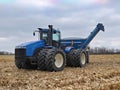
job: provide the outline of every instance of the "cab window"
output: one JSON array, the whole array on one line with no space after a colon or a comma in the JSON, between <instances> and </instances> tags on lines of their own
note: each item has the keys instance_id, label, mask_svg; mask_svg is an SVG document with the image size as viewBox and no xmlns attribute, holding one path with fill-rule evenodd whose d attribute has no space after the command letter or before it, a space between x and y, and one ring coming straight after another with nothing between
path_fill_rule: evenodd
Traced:
<instances>
[{"instance_id":1,"label":"cab window","mask_svg":"<svg viewBox=\"0 0 120 90\"><path fill-rule=\"evenodd\" d=\"M59 42L60 38L60 33L58 32L54 33L53 34L53 40L57 42Z\"/></svg>"},{"instance_id":2,"label":"cab window","mask_svg":"<svg viewBox=\"0 0 120 90\"><path fill-rule=\"evenodd\" d=\"M48 34L47 33L43 33L42 35L42 39L45 40L46 44L48 43Z\"/></svg>"}]
</instances>

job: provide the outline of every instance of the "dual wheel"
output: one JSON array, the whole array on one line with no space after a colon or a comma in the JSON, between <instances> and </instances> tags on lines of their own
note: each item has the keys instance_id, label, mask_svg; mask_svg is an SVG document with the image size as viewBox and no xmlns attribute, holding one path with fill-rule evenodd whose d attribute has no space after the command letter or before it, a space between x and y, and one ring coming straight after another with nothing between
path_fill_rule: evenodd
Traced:
<instances>
[{"instance_id":1,"label":"dual wheel","mask_svg":"<svg viewBox=\"0 0 120 90\"><path fill-rule=\"evenodd\" d=\"M72 49L70 52L70 53L67 54L67 59L66 64L67 62L67 66L76 67L84 67L88 62L89 64L89 52L88 51L80 50L76 50Z\"/></svg>"},{"instance_id":2,"label":"dual wheel","mask_svg":"<svg viewBox=\"0 0 120 90\"><path fill-rule=\"evenodd\" d=\"M37 57L38 61L38 67L40 70L55 71L62 71L64 68L66 64L66 58L65 54L63 50L54 48L55 49L43 49L39 51L41 52L39 52Z\"/></svg>"}]
</instances>

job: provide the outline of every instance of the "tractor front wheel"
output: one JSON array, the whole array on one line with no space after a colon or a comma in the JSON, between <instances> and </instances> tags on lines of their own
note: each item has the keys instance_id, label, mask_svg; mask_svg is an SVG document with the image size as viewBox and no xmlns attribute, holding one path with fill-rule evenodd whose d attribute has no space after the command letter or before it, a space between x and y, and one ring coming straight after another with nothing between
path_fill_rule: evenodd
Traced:
<instances>
[{"instance_id":1,"label":"tractor front wheel","mask_svg":"<svg viewBox=\"0 0 120 90\"><path fill-rule=\"evenodd\" d=\"M38 61L37 64L38 62L38 69L42 70L51 71L59 71L63 70L66 64L66 59L64 51L60 49L53 48L51 49L43 49L39 51L41 52L39 52L37 57Z\"/></svg>"},{"instance_id":2,"label":"tractor front wheel","mask_svg":"<svg viewBox=\"0 0 120 90\"><path fill-rule=\"evenodd\" d=\"M38 54L37 58L38 62L37 60L38 68L38 69L42 70L46 70L45 60L46 56L48 50L47 49L43 49L39 51Z\"/></svg>"},{"instance_id":3,"label":"tractor front wheel","mask_svg":"<svg viewBox=\"0 0 120 90\"><path fill-rule=\"evenodd\" d=\"M22 68L22 64L20 60L16 60L15 58L15 64L18 69L21 69Z\"/></svg>"},{"instance_id":4,"label":"tractor front wheel","mask_svg":"<svg viewBox=\"0 0 120 90\"><path fill-rule=\"evenodd\" d=\"M64 68L66 64L66 59L64 51L60 49L48 49L45 60L46 68L48 71L62 71Z\"/></svg>"},{"instance_id":5,"label":"tractor front wheel","mask_svg":"<svg viewBox=\"0 0 120 90\"><path fill-rule=\"evenodd\" d=\"M32 68L29 62L19 60L15 60L15 64L18 69L31 69Z\"/></svg>"}]
</instances>

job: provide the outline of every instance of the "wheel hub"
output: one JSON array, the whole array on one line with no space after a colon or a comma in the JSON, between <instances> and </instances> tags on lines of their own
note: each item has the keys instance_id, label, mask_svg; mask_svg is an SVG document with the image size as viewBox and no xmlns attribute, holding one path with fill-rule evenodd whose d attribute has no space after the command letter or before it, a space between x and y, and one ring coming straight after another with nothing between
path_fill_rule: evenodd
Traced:
<instances>
[{"instance_id":1,"label":"wheel hub","mask_svg":"<svg viewBox=\"0 0 120 90\"><path fill-rule=\"evenodd\" d=\"M64 60L64 59L62 55L62 54L59 53L55 55L55 63L56 67L60 68L63 64Z\"/></svg>"},{"instance_id":2,"label":"wheel hub","mask_svg":"<svg viewBox=\"0 0 120 90\"><path fill-rule=\"evenodd\" d=\"M84 65L86 61L85 55L86 54L82 53L81 58L81 63Z\"/></svg>"}]
</instances>

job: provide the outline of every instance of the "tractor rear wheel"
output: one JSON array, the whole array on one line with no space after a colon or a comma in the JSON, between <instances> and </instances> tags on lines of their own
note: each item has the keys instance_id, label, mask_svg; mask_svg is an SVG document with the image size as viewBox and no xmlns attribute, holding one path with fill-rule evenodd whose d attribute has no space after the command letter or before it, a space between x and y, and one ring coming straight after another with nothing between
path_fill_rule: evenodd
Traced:
<instances>
[{"instance_id":1,"label":"tractor rear wheel","mask_svg":"<svg viewBox=\"0 0 120 90\"><path fill-rule=\"evenodd\" d=\"M66 59L67 57L66 64L66 65L71 67L74 66L76 65L74 65L75 61L74 57L73 57L76 51L76 50L73 49L67 54Z\"/></svg>"},{"instance_id":2,"label":"tractor rear wheel","mask_svg":"<svg viewBox=\"0 0 120 90\"><path fill-rule=\"evenodd\" d=\"M64 51L60 49L48 49L45 59L45 62L47 71L62 71L64 68L66 64L66 59Z\"/></svg>"},{"instance_id":3,"label":"tractor rear wheel","mask_svg":"<svg viewBox=\"0 0 120 90\"><path fill-rule=\"evenodd\" d=\"M87 56L86 51L81 50L77 50L76 55L75 53L76 61L78 66L83 67L86 65L87 61Z\"/></svg>"},{"instance_id":4,"label":"tractor rear wheel","mask_svg":"<svg viewBox=\"0 0 120 90\"><path fill-rule=\"evenodd\" d=\"M76 67L82 67L86 65L87 61L87 55L85 51L78 50L74 50L74 49L68 54L69 56L69 57L67 61L68 64L69 62L69 66Z\"/></svg>"},{"instance_id":5,"label":"tractor rear wheel","mask_svg":"<svg viewBox=\"0 0 120 90\"><path fill-rule=\"evenodd\" d=\"M86 51L87 59L87 63L89 63L89 51Z\"/></svg>"}]
</instances>

